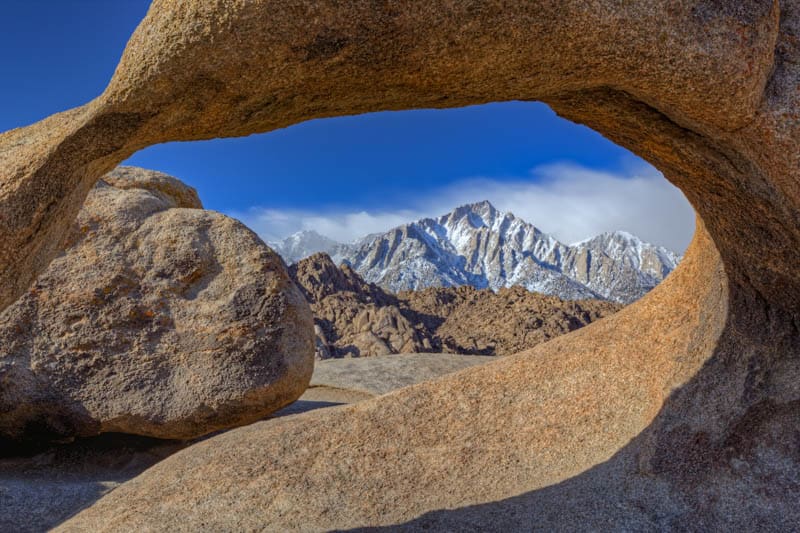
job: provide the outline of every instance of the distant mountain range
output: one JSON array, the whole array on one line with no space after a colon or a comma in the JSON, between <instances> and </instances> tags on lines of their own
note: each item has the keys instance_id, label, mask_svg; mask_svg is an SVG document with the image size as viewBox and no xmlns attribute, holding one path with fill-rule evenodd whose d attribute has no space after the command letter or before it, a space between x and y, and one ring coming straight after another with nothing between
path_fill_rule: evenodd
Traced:
<instances>
[{"instance_id":1,"label":"distant mountain range","mask_svg":"<svg viewBox=\"0 0 800 533\"><path fill-rule=\"evenodd\" d=\"M451 212L436 218L427 218L399 226L384 233L368 235L350 244L340 243L312 231L299 232L280 242L269 243L290 265L319 251L329 254L337 264L346 263L367 281L393 292L465 285L496 290L503 287L522 286L529 290L572 300L595 298L624 303L635 301L661 282L678 264L680 257L668 249L647 243L626 232L605 233L574 245L566 245L512 214L499 211L488 200L458 207Z\"/></svg>"}]
</instances>

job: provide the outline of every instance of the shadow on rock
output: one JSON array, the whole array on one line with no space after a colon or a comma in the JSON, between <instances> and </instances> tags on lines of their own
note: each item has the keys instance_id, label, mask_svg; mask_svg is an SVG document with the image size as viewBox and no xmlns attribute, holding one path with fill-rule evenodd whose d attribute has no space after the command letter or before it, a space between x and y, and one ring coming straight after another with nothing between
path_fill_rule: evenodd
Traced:
<instances>
[{"instance_id":1,"label":"shadow on rock","mask_svg":"<svg viewBox=\"0 0 800 533\"><path fill-rule=\"evenodd\" d=\"M782 326L797 320L794 314L756 305L744 291L734 291L732 301L745 310L730 315L716 352L690 381L671 393L651 425L608 460L562 482L499 501L429 512L407 522L384 527L355 528L348 531L622 531L797 531L800 515L800 407L797 384L800 377L800 331ZM759 362L766 360L781 368L781 373L768 372Z\"/></svg>"},{"instance_id":2,"label":"shadow on rock","mask_svg":"<svg viewBox=\"0 0 800 533\"><path fill-rule=\"evenodd\" d=\"M120 484L136 476L154 464L187 446L188 442L163 440L120 434L105 434L98 437L78 440L70 444L39 450L16 449L16 456L0 457L0 531L45 531L57 525L87 507Z\"/></svg>"},{"instance_id":3,"label":"shadow on rock","mask_svg":"<svg viewBox=\"0 0 800 533\"><path fill-rule=\"evenodd\" d=\"M124 434L104 434L100 436L78 440L58 446L15 445L4 448L0 461L0 531L29 532L47 531L81 511L121 484L135 477L158 462L196 442L192 441L165 440ZM288 416L322 408L337 406L340 402L298 400L269 418ZM204 440L221 432L199 439Z\"/></svg>"}]
</instances>

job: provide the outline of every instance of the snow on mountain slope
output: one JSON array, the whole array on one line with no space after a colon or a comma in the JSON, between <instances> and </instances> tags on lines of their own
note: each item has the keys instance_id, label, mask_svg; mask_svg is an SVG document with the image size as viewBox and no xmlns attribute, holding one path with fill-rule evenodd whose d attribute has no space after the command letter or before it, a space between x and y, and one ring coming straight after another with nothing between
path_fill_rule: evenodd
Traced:
<instances>
[{"instance_id":1,"label":"snow on mountain slope","mask_svg":"<svg viewBox=\"0 0 800 533\"><path fill-rule=\"evenodd\" d=\"M607 299L626 303L637 299L661 282L678 264L680 257L667 249L649 244L626 232L619 231L611 233L605 233L570 247L570 253L564 256L562 269L567 275L585 285Z\"/></svg>"},{"instance_id":2,"label":"snow on mountain slope","mask_svg":"<svg viewBox=\"0 0 800 533\"><path fill-rule=\"evenodd\" d=\"M369 235L352 244L343 245L312 232L301 232L274 246L288 262L298 261L301 255L321 251L327 252L338 262L346 262L366 280L392 291L464 285L495 289L519 285L532 291L559 296L563 299L601 298L624 303L635 301L656 285L674 269L680 258L669 250L646 243L626 232L607 233L573 245L566 245L511 213L500 212L487 201L459 207L437 218L428 218L400 226L384 233Z\"/></svg>"},{"instance_id":3,"label":"snow on mountain slope","mask_svg":"<svg viewBox=\"0 0 800 533\"><path fill-rule=\"evenodd\" d=\"M332 255L336 253L337 247L343 246L336 241L320 234L312 230L302 230L294 234L279 242L268 242L267 244L281 256L287 264L291 264L319 252L324 252Z\"/></svg>"}]
</instances>

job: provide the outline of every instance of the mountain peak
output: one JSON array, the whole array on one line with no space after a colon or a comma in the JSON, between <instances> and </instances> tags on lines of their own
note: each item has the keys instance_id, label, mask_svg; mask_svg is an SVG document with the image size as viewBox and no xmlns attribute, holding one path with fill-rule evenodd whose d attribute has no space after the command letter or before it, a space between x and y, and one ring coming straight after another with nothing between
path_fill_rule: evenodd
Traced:
<instances>
[{"instance_id":1,"label":"mountain peak","mask_svg":"<svg viewBox=\"0 0 800 533\"><path fill-rule=\"evenodd\" d=\"M626 231L622 230L617 230L612 232L608 232L607 235L616 239L631 242L642 242L640 238Z\"/></svg>"},{"instance_id":2,"label":"mountain peak","mask_svg":"<svg viewBox=\"0 0 800 533\"><path fill-rule=\"evenodd\" d=\"M292 234L292 236L323 236L315 230L311 229L302 229Z\"/></svg>"},{"instance_id":3,"label":"mountain peak","mask_svg":"<svg viewBox=\"0 0 800 533\"><path fill-rule=\"evenodd\" d=\"M606 231L585 239L571 243L573 244L570 245L574 247L594 243L613 241L629 244L644 243L641 239L632 233L622 230L616 230L612 231Z\"/></svg>"},{"instance_id":4,"label":"mountain peak","mask_svg":"<svg viewBox=\"0 0 800 533\"><path fill-rule=\"evenodd\" d=\"M291 240L296 240L312 238L319 239L329 239L316 231L312 229L302 229L288 236L284 241Z\"/></svg>"},{"instance_id":5,"label":"mountain peak","mask_svg":"<svg viewBox=\"0 0 800 533\"><path fill-rule=\"evenodd\" d=\"M472 226L477 228L485 226L491 226L501 213L487 200L478 202L465 204L455 208L449 213L441 217L440 220L445 221L445 220L458 221L466 218Z\"/></svg>"},{"instance_id":6,"label":"mountain peak","mask_svg":"<svg viewBox=\"0 0 800 533\"><path fill-rule=\"evenodd\" d=\"M311 229L303 229L291 235L279 242L273 242L267 243L282 256L288 264L294 263L317 252L324 252L333 254L340 243Z\"/></svg>"},{"instance_id":7,"label":"mountain peak","mask_svg":"<svg viewBox=\"0 0 800 533\"><path fill-rule=\"evenodd\" d=\"M461 207L470 211L483 217L484 216L494 217L501 212L488 200L483 200L483 201L467 204Z\"/></svg>"},{"instance_id":8,"label":"mountain peak","mask_svg":"<svg viewBox=\"0 0 800 533\"><path fill-rule=\"evenodd\" d=\"M480 201L464 205L468 207L474 211L497 211L494 205L488 200Z\"/></svg>"}]
</instances>

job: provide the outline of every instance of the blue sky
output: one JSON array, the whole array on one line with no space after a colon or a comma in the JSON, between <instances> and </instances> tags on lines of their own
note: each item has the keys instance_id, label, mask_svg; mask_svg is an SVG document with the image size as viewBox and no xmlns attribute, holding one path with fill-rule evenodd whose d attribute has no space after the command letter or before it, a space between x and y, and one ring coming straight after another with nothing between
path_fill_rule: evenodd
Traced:
<instances>
[{"instance_id":1,"label":"blue sky","mask_svg":"<svg viewBox=\"0 0 800 533\"><path fill-rule=\"evenodd\" d=\"M393 112L311 121L271 133L243 138L153 146L135 155L128 163L171 173L197 188L206 206L241 218L267 239L276 239L301 228L315 228L344 241L415 217L434 215L451 209L456 203L488 199L569 242L606 230L625 229L681 252L691 234L693 216L682 195L641 160L587 128L560 119L542 103L512 102L458 109ZM0 85L0 130L23 126L56 112L86 103L105 89L129 36L147 11L149 0L5 0L0 25L0 68L7 83Z\"/></svg>"}]
</instances>

